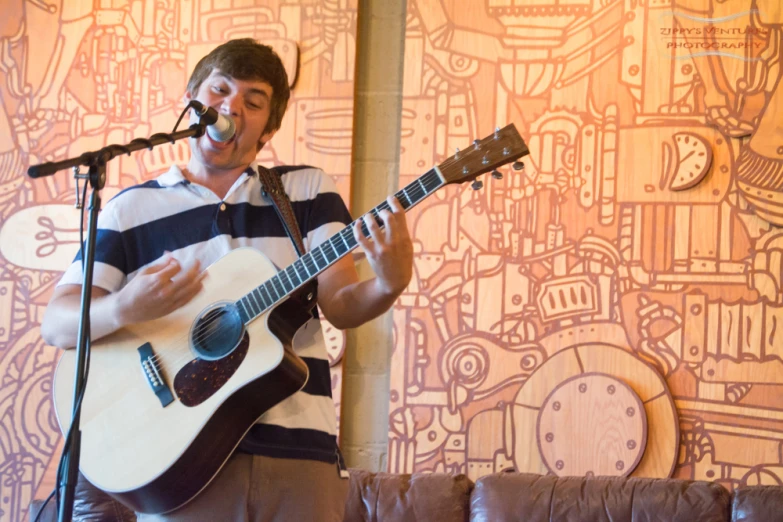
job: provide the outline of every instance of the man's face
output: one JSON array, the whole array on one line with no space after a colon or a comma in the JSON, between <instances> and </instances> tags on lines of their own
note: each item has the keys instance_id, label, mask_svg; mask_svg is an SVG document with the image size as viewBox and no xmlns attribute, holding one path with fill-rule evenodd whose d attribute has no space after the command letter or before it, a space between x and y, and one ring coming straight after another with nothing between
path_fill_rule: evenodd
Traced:
<instances>
[{"instance_id":1,"label":"man's face","mask_svg":"<svg viewBox=\"0 0 783 522\"><path fill-rule=\"evenodd\" d=\"M245 81L235 79L217 70L213 70L209 77L201 84L195 97L200 102L215 109L219 112L230 116L236 124L236 134L230 141L221 143L213 141L206 133L201 137L191 141L191 149L194 157L210 170L217 171L234 169L247 166L254 160L261 146L274 136L274 131L263 134L269 118L273 88L268 83L258 80ZM190 95L186 93L185 98L189 99Z\"/></svg>"}]
</instances>

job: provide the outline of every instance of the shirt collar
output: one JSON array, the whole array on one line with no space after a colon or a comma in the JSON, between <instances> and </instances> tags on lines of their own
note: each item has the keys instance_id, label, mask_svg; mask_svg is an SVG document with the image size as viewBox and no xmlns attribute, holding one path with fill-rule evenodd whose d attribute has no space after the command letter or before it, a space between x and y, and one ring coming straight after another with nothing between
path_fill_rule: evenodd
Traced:
<instances>
[{"instance_id":1,"label":"shirt collar","mask_svg":"<svg viewBox=\"0 0 783 522\"><path fill-rule=\"evenodd\" d=\"M179 165L173 164L168 171L157 177L156 180L161 187L173 187L179 184L183 184L186 185L190 183L185 177ZM257 176L258 168L258 163L254 160L248 167L243 174L250 177ZM240 175L240 179L243 179Z\"/></svg>"}]
</instances>

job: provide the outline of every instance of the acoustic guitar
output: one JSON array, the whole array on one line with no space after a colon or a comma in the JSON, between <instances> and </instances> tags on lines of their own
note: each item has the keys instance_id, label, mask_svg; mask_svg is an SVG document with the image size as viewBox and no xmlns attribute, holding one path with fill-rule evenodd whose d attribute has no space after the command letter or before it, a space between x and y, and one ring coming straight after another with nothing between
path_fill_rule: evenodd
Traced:
<instances>
[{"instance_id":1,"label":"acoustic guitar","mask_svg":"<svg viewBox=\"0 0 783 522\"><path fill-rule=\"evenodd\" d=\"M92 343L88 379L83 399L80 425L82 432L80 470L91 483L139 513L164 513L176 509L195 497L216 475L255 421L271 407L303 388L309 375L305 364L290 348L294 333L312 316L307 309L314 305L310 285L315 277L358 246L350 225L279 272L263 254L249 247L231 251L209 267L203 290L186 305L160 319L130 326ZM476 177L527 155L529 150L513 125L508 125L449 158L394 194L406 212L444 185L473 181L475 189L482 183ZM75 349L64 352L54 375L53 395L57 418L64 434L68 431L72 418ZM385 201L370 212L378 219L378 211L389 207Z\"/></svg>"}]
</instances>

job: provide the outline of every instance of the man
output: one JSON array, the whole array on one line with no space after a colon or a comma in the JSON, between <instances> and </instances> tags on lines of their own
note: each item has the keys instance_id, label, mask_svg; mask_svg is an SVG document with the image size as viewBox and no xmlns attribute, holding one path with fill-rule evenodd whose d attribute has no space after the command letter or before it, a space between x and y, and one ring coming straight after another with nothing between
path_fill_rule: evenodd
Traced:
<instances>
[{"instance_id":1,"label":"man","mask_svg":"<svg viewBox=\"0 0 783 522\"><path fill-rule=\"evenodd\" d=\"M91 335L95 340L129 325L162 317L190 301L202 289L203 269L234 248L251 245L262 251L280 268L296 260L295 250L274 210L263 196L254 158L279 128L289 97L288 80L281 61L270 48L245 38L220 45L197 64L188 83L186 100L192 98L229 116L236 122L236 136L226 143L217 143L206 135L190 141L192 156L185 169L175 166L155 180L124 191L107 204L100 216L91 312ZM325 346L317 322L311 320L296 335L294 350L309 357L310 381L327 388L313 394L302 390L264 414L210 485L184 507L163 516L140 515L140 520L285 520L342 521L348 481L339 474L340 459L335 436L334 406L331 400ZM361 283L349 255L318 276L318 307L337 329L353 328L385 312L409 283L412 273L412 247L403 210L395 198L388 198L392 211L382 211L383 230L370 217L364 217L370 236L365 238L357 224L352 230L377 277ZM350 223L349 215L330 178L318 169L300 168L282 174L283 185L295 208L308 250ZM47 343L66 349L76 345L80 299L81 263L78 258L65 273L49 303L41 329Z\"/></svg>"}]
</instances>

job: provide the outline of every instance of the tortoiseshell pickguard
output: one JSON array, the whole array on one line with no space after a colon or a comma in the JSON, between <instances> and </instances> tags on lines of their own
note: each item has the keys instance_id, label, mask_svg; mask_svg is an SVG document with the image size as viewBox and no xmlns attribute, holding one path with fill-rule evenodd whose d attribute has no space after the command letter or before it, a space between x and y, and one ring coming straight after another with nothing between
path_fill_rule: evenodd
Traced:
<instances>
[{"instance_id":1,"label":"tortoiseshell pickguard","mask_svg":"<svg viewBox=\"0 0 783 522\"><path fill-rule=\"evenodd\" d=\"M199 359L194 359L184 366L177 374L174 380L174 389L177 396L183 405L190 407L196 406L207 400L223 386L237 370L247 354L249 346L249 337L246 331L244 336L235 350L229 355L219 360L213 361L207 361Z\"/></svg>"}]
</instances>

